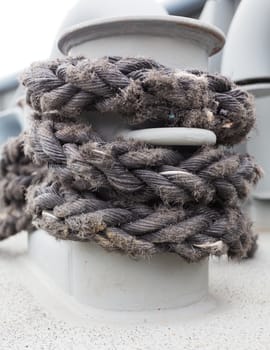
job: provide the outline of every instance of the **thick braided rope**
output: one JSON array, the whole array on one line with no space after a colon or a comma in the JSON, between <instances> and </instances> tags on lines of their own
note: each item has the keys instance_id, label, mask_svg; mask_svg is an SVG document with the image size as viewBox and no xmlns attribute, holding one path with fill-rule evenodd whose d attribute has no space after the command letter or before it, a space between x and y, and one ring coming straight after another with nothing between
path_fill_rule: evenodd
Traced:
<instances>
[{"instance_id":1,"label":"thick braided rope","mask_svg":"<svg viewBox=\"0 0 270 350\"><path fill-rule=\"evenodd\" d=\"M255 238L252 233L250 223L244 216L237 205L227 209L210 206L206 207L195 203L191 206L175 205L165 205L159 198L155 198L155 206L150 205L147 196L138 197L136 202L133 197L117 194L106 190L102 195L88 189L88 183L84 184L87 189L83 189L83 181L78 183L78 179L70 183L65 182L73 178L69 175L59 177L65 184L55 180L58 176L54 174L48 174L44 181L41 170L38 180L32 181L32 185L28 191L28 210L25 215L25 203L20 195L20 201L16 200L11 201L19 215L20 211L27 217L27 226L21 226L16 229L32 229L30 222L31 217L35 217L35 225L44 229L58 238L86 241L91 240L95 241L108 250L119 250L134 256L147 256L155 253L168 251L177 253L188 261L196 261L210 254L220 255L226 253L231 257L245 256L255 249ZM211 168L211 164L220 163L209 159L211 153L216 153L216 159L222 159L222 150L205 149L185 159L186 155L181 155L182 161L186 169L196 169ZM5 165L16 159L27 166L29 159L21 154L22 137L18 140L12 141L5 148L1 162ZM242 164L242 170L246 175L247 186L252 182L256 182L260 174L258 169L248 156L247 162ZM10 228L7 224L2 230L2 239L16 232L10 232ZM19 177L12 183L15 194L21 182ZM33 168L33 164L29 163L29 170L33 169L32 176L37 176L37 167ZM252 168L257 171L250 178ZM24 191L30 182L24 182ZM9 226L15 216L10 216ZM80 166L87 166L87 159ZM140 164L147 164L146 158ZM81 129L77 127L78 136ZM82 158L76 158L80 163ZM8 187L12 194L12 188Z\"/></svg>"},{"instance_id":2,"label":"thick braided rope","mask_svg":"<svg viewBox=\"0 0 270 350\"><path fill-rule=\"evenodd\" d=\"M190 155L186 152L155 147L132 141L116 141L112 143L87 142L78 146L75 141L80 144L87 133L90 140L92 131L90 127L78 124L72 128L66 128L57 124L58 128L53 136L43 134L49 145L54 145L55 134L62 142L62 149L50 146L50 155L47 159L48 163L58 161L51 170L51 179L42 185L33 186L28 193L29 211L35 218L35 224L59 238L86 241L93 240L109 250L118 250L134 256L145 256L160 252L175 252L190 261L196 261L210 254L220 255L226 253L231 257L242 257L254 250L255 238L252 233L250 224L239 208L239 202L247 196L250 187L257 182L261 174L260 170L249 155L240 155L221 149L205 147ZM44 160L46 156L46 145L42 151L35 142L36 152ZM39 139L40 143L44 145L43 140Z\"/></svg>"},{"instance_id":3,"label":"thick braided rope","mask_svg":"<svg viewBox=\"0 0 270 350\"><path fill-rule=\"evenodd\" d=\"M134 201L146 202L150 200L159 200L167 204L180 204L196 202L203 204L220 201L227 205L236 205L247 196L251 187L256 184L262 172L249 155L238 154L221 148L209 147L203 147L196 153L189 157L189 152L176 148L169 148L155 147L139 142L124 140L120 138L111 142L105 142L94 133L91 127L76 122L72 126L47 120L43 123L39 122L37 128L33 127L28 142L28 147L35 156L35 162L46 162L52 166L50 170L58 180L66 184L74 186L79 190L90 189L94 191L102 189L119 199L124 199L132 193Z\"/></svg>"},{"instance_id":4,"label":"thick braided rope","mask_svg":"<svg viewBox=\"0 0 270 350\"><path fill-rule=\"evenodd\" d=\"M24 142L24 134L21 134L18 138L10 140L11 141L3 147L0 164L0 203L1 207L0 220L0 240L4 239L21 231L26 230L30 231L34 229L32 225L32 216L26 212L25 206L26 208L25 194L27 189L31 184L35 183L35 179L40 181L43 173L42 169L38 168L29 158L25 156L23 144Z\"/></svg>"},{"instance_id":5,"label":"thick braided rope","mask_svg":"<svg viewBox=\"0 0 270 350\"><path fill-rule=\"evenodd\" d=\"M60 122L61 116L54 114L34 124L28 139L28 152L34 154L36 162L49 164L51 177L45 181L42 186L32 187L28 194L29 201L28 210L35 218L35 224L62 239L71 239L84 241L93 240L109 250L119 250L131 255L143 256L166 251L175 252L190 261L195 261L209 254L221 255L225 252L232 257L244 256L254 249L255 239L252 234L250 223L241 212L239 205L247 196L251 187L256 184L261 175L261 171L250 156L238 154L222 148L210 147L201 147L197 151L175 147L168 148L156 147L139 142L117 139L111 142L106 142L89 126L76 122Z\"/></svg>"},{"instance_id":6,"label":"thick braided rope","mask_svg":"<svg viewBox=\"0 0 270 350\"><path fill-rule=\"evenodd\" d=\"M182 71L170 69L150 59L136 58L107 57L93 61L82 57L68 58L34 64L22 75L22 82L27 88L27 101L36 112L49 113L55 111L66 119L75 117L88 110L96 110L100 112L113 112L121 114L127 126L137 126L146 122L156 126L176 126L205 128L215 132L218 143L227 144L234 144L243 140L254 124L255 121L252 96L238 87L227 78L198 71Z\"/></svg>"},{"instance_id":7,"label":"thick braided rope","mask_svg":"<svg viewBox=\"0 0 270 350\"><path fill-rule=\"evenodd\" d=\"M215 131L219 143L233 144L244 138L255 122L251 97L224 77L196 71L173 71L149 59L108 57L93 62L83 58L71 58L32 65L24 74L22 80L27 89L27 100L34 110L30 129L24 137L24 153L20 157L33 160L39 177L24 186L25 200L21 202L21 210L27 209L27 215L33 218L35 225L46 230L57 238L96 242L108 250L116 250L134 256L147 256L162 252L175 252L188 261L197 261L211 254L220 255L226 253L231 257L237 258L252 255L256 246L256 238L252 232L250 223L240 209L240 204L248 195L250 187L256 184L262 172L249 155L239 155L222 148L202 147L198 149L178 147L155 147L139 142L118 138L111 141L106 140L88 125L80 121L82 112L95 110L120 113L127 126L135 128L146 124L150 126L185 126L206 128ZM15 154L19 149L11 145ZM3 236L9 236L7 228Z\"/></svg>"},{"instance_id":8,"label":"thick braided rope","mask_svg":"<svg viewBox=\"0 0 270 350\"><path fill-rule=\"evenodd\" d=\"M238 207L230 208L225 210L208 207L194 206L188 210L181 207L168 208L162 206L153 208L142 204L131 204L125 203L125 207L119 203L106 201L98 199L90 193L71 191L55 182L44 187L35 194L34 199L35 210L41 210L42 215L35 215L35 225L44 229L56 237L62 239L85 241L95 241L109 251L117 250L136 257L150 256L156 253L169 252L176 253L188 261L197 261L211 254L219 255L227 253L232 258L245 257L254 250L256 238L251 231L251 225ZM32 199L30 190L29 199ZM48 207L53 210L46 210Z\"/></svg>"}]
</instances>

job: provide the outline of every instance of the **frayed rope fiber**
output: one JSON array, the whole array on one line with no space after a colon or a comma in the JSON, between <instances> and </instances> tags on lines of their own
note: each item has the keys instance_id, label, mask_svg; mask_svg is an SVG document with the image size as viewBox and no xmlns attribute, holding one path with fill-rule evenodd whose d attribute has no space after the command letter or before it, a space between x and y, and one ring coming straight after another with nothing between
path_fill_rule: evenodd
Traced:
<instances>
[{"instance_id":1,"label":"frayed rope fiber","mask_svg":"<svg viewBox=\"0 0 270 350\"><path fill-rule=\"evenodd\" d=\"M243 140L254 125L255 120L252 97L226 78L198 71L184 71L172 70L150 59L136 58L107 57L93 61L82 57L62 59L33 64L22 76L22 82L26 89L26 100L32 109L29 129L4 147L1 162L1 176L0 181L2 205L0 238L5 238L23 229L32 230L36 227L44 229L57 238L84 241L94 241L109 251L118 251L136 257L145 257L158 253L173 252L188 261L199 261L210 254L217 255L227 254L230 258L241 258L253 255L256 248L256 237L251 230L251 223L241 209L241 204L247 197L252 186L256 184L262 174L261 169L248 154L238 154L223 146L181 147L161 147L119 137L109 140L81 117L87 112L96 111L107 118L113 118L114 113L121 117L126 127L132 128L169 126L205 128L216 133L218 145L232 145Z\"/></svg>"}]
</instances>

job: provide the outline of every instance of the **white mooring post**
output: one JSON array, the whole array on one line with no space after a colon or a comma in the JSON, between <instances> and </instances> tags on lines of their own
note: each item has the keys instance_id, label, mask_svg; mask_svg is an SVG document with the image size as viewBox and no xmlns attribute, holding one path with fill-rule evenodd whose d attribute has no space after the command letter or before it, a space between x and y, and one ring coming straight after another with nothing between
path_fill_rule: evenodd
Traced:
<instances>
[{"instance_id":1,"label":"white mooring post","mask_svg":"<svg viewBox=\"0 0 270 350\"><path fill-rule=\"evenodd\" d=\"M208 295L208 259L199 263L189 264L174 254L159 254L148 260L134 260L118 253L108 253L94 243L85 243L66 241L58 241L43 231L37 231L29 236L29 250L30 256L50 277L56 281L66 293L75 297L80 303L103 310L128 311L142 311L176 309L198 302ZM192 68L207 70L209 56L219 51L223 45L224 38L221 32L214 27L204 24L197 20L170 16L155 16L127 16L94 20L69 28L62 36L59 41L59 48L65 55L83 55L90 58L95 58L107 55L150 57L168 66L181 69ZM215 137L211 132L200 136L202 143L215 143ZM163 134L167 131L163 128Z\"/></svg>"},{"instance_id":2,"label":"white mooring post","mask_svg":"<svg viewBox=\"0 0 270 350\"><path fill-rule=\"evenodd\" d=\"M207 0L200 15L200 20L207 23L214 25L221 29L226 36L231 22L238 5L241 0ZM215 73L220 72L221 66L222 57L223 49L216 55L215 55L209 59L209 64L208 68L211 73Z\"/></svg>"},{"instance_id":3,"label":"white mooring post","mask_svg":"<svg viewBox=\"0 0 270 350\"><path fill-rule=\"evenodd\" d=\"M246 90L254 95L257 120L256 127L246 145L247 151L256 158L257 162L261 165L265 172L264 176L252 194L251 209L251 215L257 229L262 230L269 230L270 226L270 219L269 215L270 205L270 158L268 153L270 120L269 118L270 102L270 56L269 33L270 1L268 0L255 1L251 0L242 0L240 3L234 16L228 33L222 61L222 73L230 77L237 83L241 84ZM257 22L254 26L254 18Z\"/></svg>"}]
</instances>

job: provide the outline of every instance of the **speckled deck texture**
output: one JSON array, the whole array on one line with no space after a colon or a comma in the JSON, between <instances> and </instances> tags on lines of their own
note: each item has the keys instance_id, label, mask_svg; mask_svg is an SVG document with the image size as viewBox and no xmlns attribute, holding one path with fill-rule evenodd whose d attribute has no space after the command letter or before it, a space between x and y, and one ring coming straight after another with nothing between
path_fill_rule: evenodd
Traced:
<instances>
[{"instance_id":1,"label":"speckled deck texture","mask_svg":"<svg viewBox=\"0 0 270 350\"><path fill-rule=\"evenodd\" d=\"M104 322L84 315L84 307L78 312L74 312L74 306L70 308L70 297L60 296L56 289L52 288L48 283L43 285L32 271L27 256L27 239L25 234L21 234L6 241L0 243L0 350L20 350L24 349L37 350L43 349L50 350L87 350L115 350L148 350L171 350L192 350L217 349L221 350L232 349L258 350L270 349L270 234L265 233L260 236L260 247L255 259L238 263L229 262L224 259L210 261L210 293L212 297L211 307L199 311L194 307L187 310L188 316L183 317L176 314L168 315L163 319L161 312L158 316L156 322L148 322L147 318L139 322L125 322L114 320L104 317Z\"/></svg>"}]
</instances>

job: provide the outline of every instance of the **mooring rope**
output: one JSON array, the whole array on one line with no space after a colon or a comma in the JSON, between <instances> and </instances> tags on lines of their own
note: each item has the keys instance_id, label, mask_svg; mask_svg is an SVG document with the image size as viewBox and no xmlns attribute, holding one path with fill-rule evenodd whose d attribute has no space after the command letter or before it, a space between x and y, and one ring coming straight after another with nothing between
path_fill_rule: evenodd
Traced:
<instances>
[{"instance_id":1,"label":"mooring rope","mask_svg":"<svg viewBox=\"0 0 270 350\"><path fill-rule=\"evenodd\" d=\"M145 122L150 123L155 126L174 126L202 128L214 131L217 137L218 143L227 144L234 144L243 140L252 127L255 120L252 96L225 77L194 70L188 71L179 71L170 69L150 59L107 57L93 61L80 57L78 58L70 58L34 64L22 76L23 83L27 88L27 100L34 110L45 114L55 111L66 119L73 118L88 110L96 110L102 113L109 112L115 112L123 116L127 126L137 127Z\"/></svg>"},{"instance_id":2,"label":"mooring rope","mask_svg":"<svg viewBox=\"0 0 270 350\"><path fill-rule=\"evenodd\" d=\"M80 57L60 59L32 65L22 76L22 82L26 89L26 99L32 110L29 130L5 146L2 157L0 186L2 190L4 207L2 218L0 238L5 238L23 228L31 230L31 221L57 238L84 241L94 241L108 250L115 250L137 257L166 252L176 253L188 261L197 261L211 254L217 255L226 254L234 259L253 255L256 245L256 238L251 229L251 223L241 209L241 204L261 176L261 170L249 155L236 153L222 146L182 147L161 147L119 137L109 140L92 125L87 124L81 116L86 112L97 111L112 119L114 114L121 116L125 126L130 128L176 126L204 128L215 132L218 144L232 145L244 139L255 123L252 97L223 76L196 71L180 71L167 68L150 59L134 58L106 57L95 61ZM25 219L25 225L17 223L21 217Z\"/></svg>"}]
</instances>

